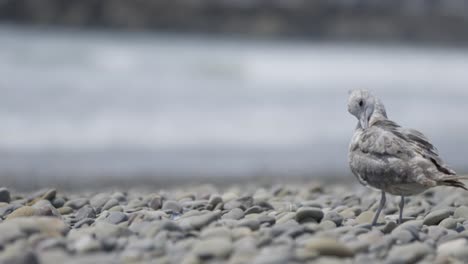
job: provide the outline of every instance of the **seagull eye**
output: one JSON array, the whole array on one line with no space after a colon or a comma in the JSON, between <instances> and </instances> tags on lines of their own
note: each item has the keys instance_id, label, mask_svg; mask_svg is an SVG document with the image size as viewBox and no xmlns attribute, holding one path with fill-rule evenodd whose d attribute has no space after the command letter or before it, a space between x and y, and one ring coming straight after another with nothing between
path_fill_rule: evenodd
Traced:
<instances>
[{"instance_id":1,"label":"seagull eye","mask_svg":"<svg viewBox=\"0 0 468 264\"><path fill-rule=\"evenodd\" d=\"M363 105L363 101L361 99L359 102L359 106L362 107Z\"/></svg>"}]
</instances>

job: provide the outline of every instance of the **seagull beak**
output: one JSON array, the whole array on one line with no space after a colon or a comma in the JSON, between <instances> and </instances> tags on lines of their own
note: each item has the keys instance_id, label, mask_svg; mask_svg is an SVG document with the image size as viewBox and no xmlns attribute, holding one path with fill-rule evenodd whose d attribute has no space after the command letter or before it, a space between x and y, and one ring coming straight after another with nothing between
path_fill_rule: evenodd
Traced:
<instances>
[{"instance_id":1,"label":"seagull beak","mask_svg":"<svg viewBox=\"0 0 468 264\"><path fill-rule=\"evenodd\" d=\"M368 127L368 119L366 114L365 112L361 114L359 121L362 129L367 129Z\"/></svg>"}]
</instances>

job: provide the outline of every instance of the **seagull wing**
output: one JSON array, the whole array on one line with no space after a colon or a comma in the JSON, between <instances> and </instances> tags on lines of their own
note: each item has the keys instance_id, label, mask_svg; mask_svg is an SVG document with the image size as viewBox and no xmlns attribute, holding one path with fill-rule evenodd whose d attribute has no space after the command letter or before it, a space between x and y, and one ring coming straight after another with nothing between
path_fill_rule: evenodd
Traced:
<instances>
[{"instance_id":1,"label":"seagull wing","mask_svg":"<svg viewBox=\"0 0 468 264\"><path fill-rule=\"evenodd\" d=\"M446 185L467 189L459 180L466 178L462 177L456 176L454 171L444 164L436 149L422 133L412 129L404 129L394 122L386 119L375 121L367 130L362 130L358 136L354 137L350 147L349 160L351 169L361 182L381 189L390 186L398 186L411 185L416 188L414 184L430 187L437 185Z\"/></svg>"},{"instance_id":2,"label":"seagull wing","mask_svg":"<svg viewBox=\"0 0 468 264\"><path fill-rule=\"evenodd\" d=\"M354 137L350 147L349 161L352 172L356 175L361 182L381 189L385 186L396 184L403 184L416 181L411 176L412 169L410 162L413 155L410 146L406 143L404 135L399 132L397 128L400 127L395 123L388 120L381 120L376 122L366 130L362 130Z\"/></svg>"},{"instance_id":3,"label":"seagull wing","mask_svg":"<svg viewBox=\"0 0 468 264\"><path fill-rule=\"evenodd\" d=\"M436 167L438 171L444 174L451 175L456 175L456 172L447 166L439 156L438 151L421 132L413 129L406 129L400 128L401 133L403 134L409 143L413 145L413 147L417 153L426 159L430 160Z\"/></svg>"},{"instance_id":4,"label":"seagull wing","mask_svg":"<svg viewBox=\"0 0 468 264\"><path fill-rule=\"evenodd\" d=\"M416 130L402 128L394 122L387 120L382 120L377 126L383 127L385 131L390 132L396 137L400 139L406 147L401 149L405 149L410 158L412 157L413 161L407 160L411 165L412 163L413 176L406 179L414 179L418 182L428 186L432 185L434 180L439 185L444 185L458 187L467 190L466 186L459 180L467 179L464 177L456 176L456 172L447 166L440 157L437 150L422 133ZM433 169L427 167L428 163ZM426 177L420 177L421 173Z\"/></svg>"}]
</instances>

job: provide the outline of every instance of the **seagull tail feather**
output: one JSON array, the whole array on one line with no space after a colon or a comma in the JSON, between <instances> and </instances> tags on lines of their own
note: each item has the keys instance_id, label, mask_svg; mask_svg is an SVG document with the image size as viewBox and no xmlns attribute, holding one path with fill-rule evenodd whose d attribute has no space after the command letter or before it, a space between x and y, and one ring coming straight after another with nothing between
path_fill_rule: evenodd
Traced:
<instances>
[{"instance_id":1,"label":"seagull tail feather","mask_svg":"<svg viewBox=\"0 0 468 264\"><path fill-rule=\"evenodd\" d=\"M467 179L467 177L461 177L459 178L449 179L445 179L440 182L438 182L442 185L455 187L464 189L464 190L468 191L468 189L464 183L458 180L463 179Z\"/></svg>"}]
</instances>

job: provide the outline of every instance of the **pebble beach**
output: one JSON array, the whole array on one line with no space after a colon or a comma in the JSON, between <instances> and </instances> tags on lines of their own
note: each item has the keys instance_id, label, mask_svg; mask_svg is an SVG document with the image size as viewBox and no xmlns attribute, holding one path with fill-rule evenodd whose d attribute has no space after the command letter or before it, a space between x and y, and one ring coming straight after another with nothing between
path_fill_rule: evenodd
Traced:
<instances>
[{"instance_id":1,"label":"pebble beach","mask_svg":"<svg viewBox=\"0 0 468 264\"><path fill-rule=\"evenodd\" d=\"M354 184L347 185L312 183L298 184L283 184L264 186L243 184L221 187L202 185L161 190L147 190L105 191L92 193L46 189L35 192L23 193L6 188L0 188L0 263L180 263L185 264L208 263L253 264L287 263L466 263L468 257L468 192L443 187L430 190L421 195L407 198L403 224L397 225L398 197L390 197L377 227L368 225L378 204L379 193Z\"/></svg>"}]
</instances>

